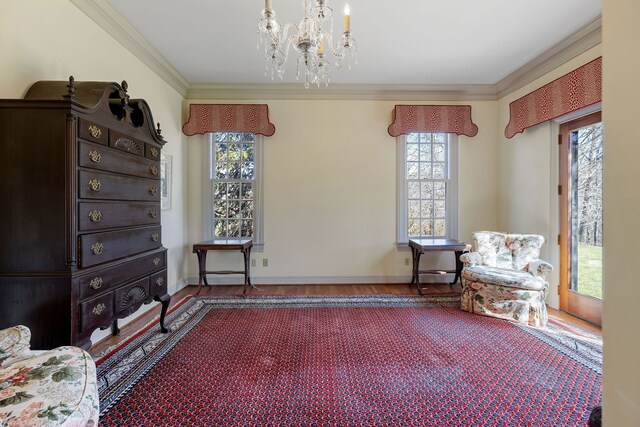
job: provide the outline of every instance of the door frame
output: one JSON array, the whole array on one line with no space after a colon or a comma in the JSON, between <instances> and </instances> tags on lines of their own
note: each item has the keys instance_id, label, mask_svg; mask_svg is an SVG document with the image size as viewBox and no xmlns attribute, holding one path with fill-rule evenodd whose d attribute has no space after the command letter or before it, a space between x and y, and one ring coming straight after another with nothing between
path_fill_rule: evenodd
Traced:
<instances>
[{"instance_id":1,"label":"door frame","mask_svg":"<svg viewBox=\"0 0 640 427\"><path fill-rule=\"evenodd\" d=\"M559 250L560 260L559 277L560 281L559 290L560 310L599 326L602 324L602 300L591 296L581 294L571 289L570 283L572 268L576 268L578 262L571 262L571 244L569 240L571 229L570 207L572 190L570 177L571 163L571 155L570 132L602 121L602 115L599 111L561 124L559 138L559 184L558 188L559 202Z\"/></svg>"}]
</instances>

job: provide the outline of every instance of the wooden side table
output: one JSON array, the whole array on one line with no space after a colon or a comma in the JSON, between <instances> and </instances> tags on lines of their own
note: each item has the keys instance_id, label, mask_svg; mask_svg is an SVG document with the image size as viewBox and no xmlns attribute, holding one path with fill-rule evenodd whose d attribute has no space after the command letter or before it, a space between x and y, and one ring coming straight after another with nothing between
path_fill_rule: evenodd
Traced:
<instances>
[{"instance_id":1,"label":"wooden side table","mask_svg":"<svg viewBox=\"0 0 640 427\"><path fill-rule=\"evenodd\" d=\"M198 289L195 295L199 295L203 283L209 287L206 276L208 274L219 274L223 275L234 274L244 274L244 281L243 296L246 296L247 285L256 288L251 282L250 275L250 257L251 249L253 244L251 239L219 239L201 242L193 245L193 252L198 256L199 272L199 278ZM229 251L238 250L242 252L244 259L244 271L225 270L206 271L206 258L208 250L217 251Z\"/></svg>"},{"instance_id":2,"label":"wooden side table","mask_svg":"<svg viewBox=\"0 0 640 427\"><path fill-rule=\"evenodd\" d=\"M416 284L419 294L423 295L422 289L420 285L419 274L438 274L455 273L454 281L449 284L452 286L460 280L463 265L459 258L465 252L469 251L471 247L466 243L453 239L409 239L409 245L412 251L413 265L413 271L411 285ZM419 270L419 264L422 253L432 251L452 251L455 255L455 270Z\"/></svg>"}]
</instances>

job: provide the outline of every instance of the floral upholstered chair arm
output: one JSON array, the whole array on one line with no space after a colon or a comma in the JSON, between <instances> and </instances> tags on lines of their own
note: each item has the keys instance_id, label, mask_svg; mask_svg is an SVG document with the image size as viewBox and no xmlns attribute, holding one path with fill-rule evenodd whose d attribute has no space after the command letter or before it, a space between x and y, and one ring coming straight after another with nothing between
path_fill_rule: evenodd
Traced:
<instances>
[{"instance_id":1,"label":"floral upholstered chair arm","mask_svg":"<svg viewBox=\"0 0 640 427\"><path fill-rule=\"evenodd\" d=\"M30 356L30 341L31 335L30 330L25 326L19 325L5 329L0 330L0 367L5 366L19 359Z\"/></svg>"},{"instance_id":2,"label":"floral upholstered chair arm","mask_svg":"<svg viewBox=\"0 0 640 427\"><path fill-rule=\"evenodd\" d=\"M553 271L553 266L549 263L543 260L539 259L535 259L530 261L524 269L529 272L533 275L540 278L545 279L547 274Z\"/></svg>"},{"instance_id":3,"label":"floral upholstered chair arm","mask_svg":"<svg viewBox=\"0 0 640 427\"><path fill-rule=\"evenodd\" d=\"M462 254L459 259L464 265L464 267L470 267L481 264L481 257L479 253L477 252L468 252Z\"/></svg>"}]
</instances>

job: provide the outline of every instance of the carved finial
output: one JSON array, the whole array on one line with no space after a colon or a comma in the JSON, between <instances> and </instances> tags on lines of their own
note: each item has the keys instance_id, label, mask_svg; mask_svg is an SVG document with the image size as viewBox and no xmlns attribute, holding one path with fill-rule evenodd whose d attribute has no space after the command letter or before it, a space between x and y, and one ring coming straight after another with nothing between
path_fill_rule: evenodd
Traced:
<instances>
[{"instance_id":1,"label":"carved finial","mask_svg":"<svg viewBox=\"0 0 640 427\"><path fill-rule=\"evenodd\" d=\"M161 135L162 132L160 127L160 123L158 121L157 126L157 127L156 131L158 135Z\"/></svg>"},{"instance_id":2,"label":"carved finial","mask_svg":"<svg viewBox=\"0 0 640 427\"><path fill-rule=\"evenodd\" d=\"M67 85L68 93L69 96L73 96L75 93L76 89L75 84L75 80L73 76L70 76L69 79L69 84Z\"/></svg>"},{"instance_id":3,"label":"carved finial","mask_svg":"<svg viewBox=\"0 0 640 427\"><path fill-rule=\"evenodd\" d=\"M123 91L123 92L121 95L122 102L124 105L128 105L128 102L130 97L127 93L128 89L128 84L124 79L121 84Z\"/></svg>"}]
</instances>

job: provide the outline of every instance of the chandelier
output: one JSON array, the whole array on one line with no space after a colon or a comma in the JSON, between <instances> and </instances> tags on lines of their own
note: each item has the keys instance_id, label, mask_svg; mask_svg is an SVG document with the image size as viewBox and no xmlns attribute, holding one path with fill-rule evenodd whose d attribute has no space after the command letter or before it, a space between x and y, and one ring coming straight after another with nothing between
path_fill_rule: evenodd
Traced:
<instances>
[{"instance_id":1,"label":"chandelier","mask_svg":"<svg viewBox=\"0 0 640 427\"><path fill-rule=\"evenodd\" d=\"M344 26L342 36L334 44L333 35L333 11L328 5L326 0L303 1L304 15L299 24L288 23L282 28L276 17L275 11L271 6L271 0L265 0L265 8L262 12L262 16L258 24L258 50L263 44L265 56L265 75L273 79L276 75L282 79L284 74L284 67L288 57L290 46L297 52L297 69L296 78L300 80L300 75L304 73L304 85L306 89L312 84L328 84L330 80L330 65L325 54L329 50L335 59L335 68L340 69L346 61L350 70L352 61L357 64L355 57L357 49L356 42L350 31L350 15L349 6L345 4Z\"/></svg>"}]
</instances>

